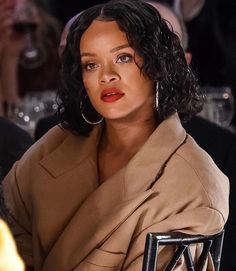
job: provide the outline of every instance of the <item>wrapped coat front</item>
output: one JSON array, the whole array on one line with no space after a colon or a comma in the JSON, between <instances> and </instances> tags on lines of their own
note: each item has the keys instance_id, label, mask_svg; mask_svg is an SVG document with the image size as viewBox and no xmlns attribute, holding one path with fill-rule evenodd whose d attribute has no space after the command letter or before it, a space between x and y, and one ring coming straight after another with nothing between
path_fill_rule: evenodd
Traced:
<instances>
[{"instance_id":1,"label":"wrapped coat front","mask_svg":"<svg viewBox=\"0 0 236 271\"><path fill-rule=\"evenodd\" d=\"M211 234L218 232L223 228L228 216L228 180L209 157L184 130L180 123L178 116L174 114L168 119L162 122L139 151L124 168L100 185L97 176L97 147L101 132L101 127L96 127L88 138L76 136L58 127L53 128L49 133L31 148L13 168L4 181L4 191L7 204L14 218L13 231L21 254L27 265L34 266L35 271L58 271L141 270L146 234L150 232L169 231L183 231L188 233ZM165 263L170 251L163 247L159 265L160 271ZM184 268L180 262L178 269Z\"/></svg>"}]
</instances>

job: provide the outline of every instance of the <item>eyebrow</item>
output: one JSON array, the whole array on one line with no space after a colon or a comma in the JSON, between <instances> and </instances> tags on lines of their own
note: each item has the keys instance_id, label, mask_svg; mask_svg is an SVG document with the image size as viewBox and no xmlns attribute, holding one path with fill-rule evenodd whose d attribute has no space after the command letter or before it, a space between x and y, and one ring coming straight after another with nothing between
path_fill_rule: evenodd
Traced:
<instances>
[{"instance_id":1,"label":"eyebrow","mask_svg":"<svg viewBox=\"0 0 236 271\"><path fill-rule=\"evenodd\" d=\"M113 53L120 50L124 48L127 48L131 46L128 44L124 44L119 46L118 46L110 50L111 53ZM85 56L89 56L92 57L96 56L96 54L87 52L83 52L85 53L81 53L81 57Z\"/></svg>"},{"instance_id":2,"label":"eyebrow","mask_svg":"<svg viewBox=\"0 0 236 271\"><path fill-rule=\"evenodd\" d=\"M112 53L113 53L120 50L124 48L130 47L130 45L128 44L123 44L125 45L121 45L114 48L109 51Z\"/></svg>"}]
</instances>

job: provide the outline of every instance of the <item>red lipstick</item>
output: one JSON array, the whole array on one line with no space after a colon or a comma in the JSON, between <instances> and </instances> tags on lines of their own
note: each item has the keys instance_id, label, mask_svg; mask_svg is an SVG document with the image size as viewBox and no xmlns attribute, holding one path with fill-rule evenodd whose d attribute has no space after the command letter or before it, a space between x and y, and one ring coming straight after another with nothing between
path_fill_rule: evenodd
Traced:
<instances>
[{"instance_id":1,"label":"red lipstick","mask_svg":"<svg viewBox=\"0 0 236 271\"><path fill-rule=\"evenodd\" d=\"M107 89L104 89L101 94L101 97L102 101L109 103L115 102L116 101L122 98L125 94L120 90L116 88L111 88Z\"/></svg>"}]
</instances>

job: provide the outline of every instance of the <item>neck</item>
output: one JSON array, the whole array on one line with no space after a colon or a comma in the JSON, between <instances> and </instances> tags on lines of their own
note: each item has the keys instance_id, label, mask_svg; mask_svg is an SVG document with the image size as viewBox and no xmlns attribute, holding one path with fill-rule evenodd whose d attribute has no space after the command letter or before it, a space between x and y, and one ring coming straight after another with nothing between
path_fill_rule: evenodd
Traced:
<instances>
[{"instance_id":1,"label":"neck","mask_svg":"<svg viewBox=\"0 0 236 271\"><path fill-rule=\"evenodd\" d=\"M138 150L144 143L157 127L157 121L153 118L149 118L151 119L140 120L130 123L125 123L117 121L106 121L105 127L100 144L100 148L110 150L119 152L128 148L131 149L133 148Z\"/></svg>"}]
</instances>

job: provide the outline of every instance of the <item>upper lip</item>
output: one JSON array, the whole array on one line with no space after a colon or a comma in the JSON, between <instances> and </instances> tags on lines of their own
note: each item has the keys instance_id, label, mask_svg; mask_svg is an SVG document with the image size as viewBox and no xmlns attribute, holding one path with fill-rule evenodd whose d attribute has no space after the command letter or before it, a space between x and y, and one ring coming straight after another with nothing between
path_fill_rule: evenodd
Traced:
<instances>
[{"instance_id":1,"label":"upper lip","mask_svg":"<svg viewBox=\"0 0 236 271\"><path fill-rule=\"evenodd\" d=\"M120 90L116 88L106 88L108 89L103 89L101 93L101 98L102 98L105 96L114 94L113 95L119 94L122 95L125 93Z\"/></svg>"}]
</instances>

